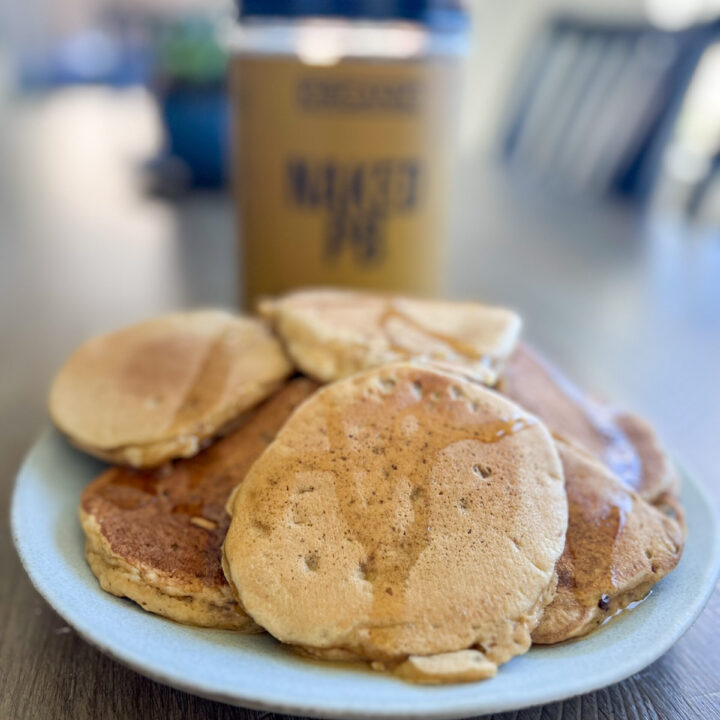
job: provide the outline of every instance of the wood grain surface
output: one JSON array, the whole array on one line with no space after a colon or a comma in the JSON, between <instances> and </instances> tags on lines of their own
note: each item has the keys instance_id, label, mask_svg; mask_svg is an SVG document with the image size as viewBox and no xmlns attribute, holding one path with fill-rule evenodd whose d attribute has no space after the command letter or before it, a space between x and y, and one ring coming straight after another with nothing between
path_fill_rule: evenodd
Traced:
<instances>
[{"instance_id":1,"label":"wood grain surface","mask_svg":"<svg viewBox=\"0 0 720 720\"><path fill-rule=\"evenodd\" d=\"M102 720L203 718L252 720L277 717L207 701L150 681L97 652L64 623L32 588L12 548L7 523L13 478L24 453L46 422L45 394L55 369L78 342L94 333L164 311L207 304L233 305L236 291L232 213L225 197L202 196L174 204L145 196L138 167L157 147L158 133L149 99L142 93L84 89L24 100L0 98L0 465L0 720ZM684 463L719 500L717 429L720 425L720 252L717 238L685 238L682 228L643 222L623 208L581 208L517 190L515 182L484 172L478 163L468 163L459 186L449 294L461 297L479 296L515 306L525 315L528 335L579 380L649 416ZM720 594L716 590L703 614L676 646L651 666L620 684L569 701L492 717L520 719L635 719L720 718Z\"/></svg>"}]
</instances>

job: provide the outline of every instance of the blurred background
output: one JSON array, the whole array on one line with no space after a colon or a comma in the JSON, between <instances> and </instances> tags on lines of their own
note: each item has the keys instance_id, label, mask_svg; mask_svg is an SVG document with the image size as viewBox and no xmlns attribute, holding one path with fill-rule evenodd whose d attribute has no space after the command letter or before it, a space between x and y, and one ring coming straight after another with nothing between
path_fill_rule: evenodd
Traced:
<instances>
[{"instance_id":1,"label":"blurred background","mask_svg":"<svg viewBox=\"0 0 720 720\"><path fill-rule=\"evenodd\" d=\"M716 177L720 144L720 101L717 90L720 61L720 0L518 0L508 3L497 0L471 0L464 4L472 18L461 132L462 154L507 165L554 190L587 197L622 195L647 206L657 203L710 226L720 222ZM236 16L232 0L31 0L20 5L3 0L0 32L3 101L45 93L64 94L68 108L74 102L101 107L103 98L137 108L137 119L125 131L154 146L158 163L162 152L182 162L153 170L167 172L164 182L205 187L225 184L227 168L216 158L226 149L219 138L225 131L221 93L226 57L218 38ZM172 91L181 87L195 89L195 110L187 93ZM97 92L73 93L71 89L91 87ZM193 135L193 142L181 136L183 131Z\"/></svg>"},{"instance_id":2,"label":"blurred background","mask_svg":"<svg viewBox=\"0 0 720 720\"><path fill-rule=\"evenodd\" d=\"M720 344L720 0L472 0L464 5L469 17L456 141L460 149L449 189L451 228L440 240L449 249L446 294L510 304L524 314L527 333L577 379L658 419L662 434L691 449L702 445L707 471L717 473L711 451L714 425L687 421L720 404L717 376ZM226 32L236 24L236 7L219 0L0 0L0 317L3 329L0 401L10 407L30 403L34 411L13 427L24 438L43 415L43 386L67 353L87 335L170 309L206 304L235 305L245 275L238 268L234 205L228 179L230 162Z\"/></svg>"}]
</instances>

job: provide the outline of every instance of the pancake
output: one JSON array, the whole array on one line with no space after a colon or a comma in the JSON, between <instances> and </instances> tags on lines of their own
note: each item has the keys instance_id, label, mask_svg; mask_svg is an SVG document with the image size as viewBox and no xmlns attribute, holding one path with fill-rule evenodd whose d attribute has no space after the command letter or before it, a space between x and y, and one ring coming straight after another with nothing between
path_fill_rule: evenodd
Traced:
<instances>
[{"instance_id":1,"label":"pancake","mask_svg":"<svg viewBox=\"0 0 720 720\"><path fill-rule=\"evenodd\" d=\"M532 636L534 643L549 644L584 635L630 604L643 599L657 582L678 564L683 546L683 531L679 524L645 501L636 493L626 487L599 461L581 449L560 441L558 447L563 464L569 507L569 518L565 550L557 565L558 581L557 592Z\"/></svg>"},{"instance_id":2,"label":"pancake","mask_svg":"<svg viewBox=\"0 0 720 720\"><path fill-rule=\"evenodd\" d=\"M635 449L640 460L640 474L637 482L629 484L645 499L679 522L685 531L684 514L680 501L680 479L675 467L663 449L656 433L650 424L636 414L618 411L615 415L615 421Z\"/></svg>"},{"instance_id":3,"label":"pancake","mask_svg":"<svg viewBox=\"0 0 720 720\"><path fill-rule=\"evenodd\" d=\"M499 387L502 393L544 421L553 433L582 446L605 463L622 482L653 504L670 504L678 506L676 499L679 484L677 474L651 426L641 418L631 413L619 412L585 394L526 344L520 344L512 355L503 371Z\"/></svg>"},{"instance_id":4,"label":"pancake","mask_svg":"<svg viewBox=\"0 0 720 720\"><path fill-rule=\"evenodd\" d=\"M363 370L398 361L424 359L458 365L468 374L486 384L495 384L498 370L515 347L521 326L520 318L512 311L471 302L456 302L413 299L390 295L328 289L312 289L294 292L279 298L262 302L259 311L270 320L283 340L290 355L303 372L323 382L333 381Z\"/></svg>"},{"instance_id":5,"label":"pancake","mask_svg":"<svg viewBox=\"0 0 720 720\"><path fill-rule=\"evenodd\" d=\"M183 623L252 632L260 630L237 605L221 570L221 546L230 520L223 507L230 493L271 440L293 410L316 389L316 385L308 379L296 379L289 383L253 412L243 425L196 456L156 471L142 471L117 467L107 470L84 490L79 509L81 524L87 536L86 558L105 591L134 600L147 610Z\"/></svg>"},{"instance_id":6,"label":"pancake","mask_svg":"<svg viewBox=\"0 0 720 720\"><path fill-rule=\"evenodd\" d=\"M279 344L261 321L216 310L208 310L163 316L88 341L71 356L55 379L50 393L49 408L54 423L75 444L87 452L111 462L139 467L153 467L173 458L193 456L210 439L224 430L244 412L272 393L292 370Z\"/></svg>"},{"instance_id":7,"label":"pancake","mask_svg":"<svg viewBox=\"0 0 720 720\"><path fill-rule=\"evenodd\" d=\"M487 677L502 663L529 648L530 634L554 592L554 566L563 549L568 512L562 470L554 443L545 427L510 401L474 382L405 362L369 371L323 387L292 416L237 489L232 508L232 520L224 546L223 568L247 614L278 639L313 657L367 660L377 669L395 669L400 676L420 682L447 682Z\"/></svg>"}]
</instances>

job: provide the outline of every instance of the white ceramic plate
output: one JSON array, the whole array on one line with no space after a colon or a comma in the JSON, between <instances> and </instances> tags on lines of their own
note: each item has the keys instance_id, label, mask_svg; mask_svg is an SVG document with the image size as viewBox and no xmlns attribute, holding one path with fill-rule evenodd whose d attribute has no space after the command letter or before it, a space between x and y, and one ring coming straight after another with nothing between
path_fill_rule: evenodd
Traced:
<instances>
[{"instance_id":1,"label":"white ceramic plate","mask_svg":"<svg viewBox=\"0 0 720 720\"><path fill-rule=\"evenodd\" d=\"M454 718L515 709L565 698L615 683L644 668L670 648L698 616L713 589L720 563L719 526L708 497L691 478L685 477L683 495L689 532L686 550L676 571L659 583L646 601L583 640L552 647L539 647L501 667L495 679L476 683L441 687L419 687L364 669L303 660L266 636L245 636L228 631L215 631L186 627L144 612L136 604L102 592L83 558L84 539L75 514L82 489L104 466L70 447L55 431L47 431L31 450L18 475L12 506L12 531L18 551L33 584L58 613L87 640L111 656L151 678L198 695L241 706L310 716L352 718Z\"/></svg>"}]
</instances>

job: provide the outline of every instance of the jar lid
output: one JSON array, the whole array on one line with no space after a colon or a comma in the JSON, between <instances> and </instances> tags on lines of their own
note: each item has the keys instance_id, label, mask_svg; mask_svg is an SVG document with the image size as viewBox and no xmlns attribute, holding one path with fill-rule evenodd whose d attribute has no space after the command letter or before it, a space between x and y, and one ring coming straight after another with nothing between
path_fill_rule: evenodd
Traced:
<instances>
[{"instance_id":1,"label":"jar lid","mask_svg":"<svg viewBox=\"0 0 720 720\"><path fill-rule=\"evenodd\" d=\"M382 21L402 20L450 29L461 28L467 24L467 15L461 5L460 0L238 0L240 20L276 17L280 18L325 17Z\"/></svg>"}]
</instances>

